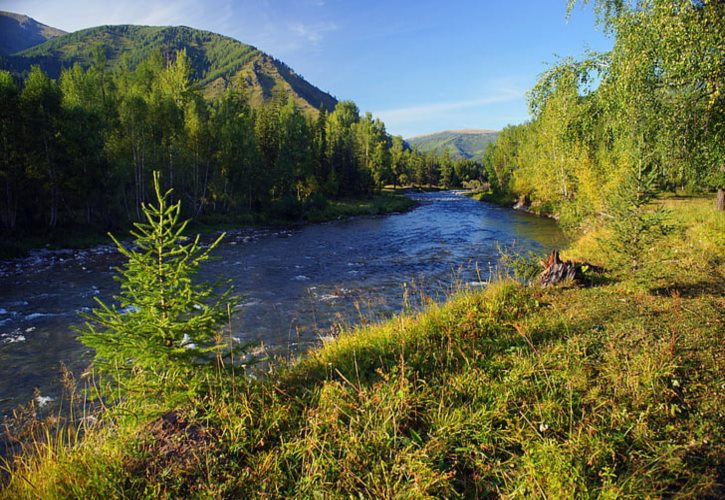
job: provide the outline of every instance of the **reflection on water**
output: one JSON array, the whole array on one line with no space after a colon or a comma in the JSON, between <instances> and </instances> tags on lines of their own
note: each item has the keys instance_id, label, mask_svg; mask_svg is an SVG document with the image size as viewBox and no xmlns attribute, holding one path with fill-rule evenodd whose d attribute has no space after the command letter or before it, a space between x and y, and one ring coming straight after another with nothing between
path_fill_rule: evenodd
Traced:
<instances>
[{"instance_id":1,"label":"reflection on water","mask_svg":"<svg viewBox=\"0 0 725 500\"><path fill-rule=\"evenodd\" d=\"M402 308L403 284L414 282L417 289L434 298L443 298L454 283L480 283L496 263L499 245L546 249L562 244L562 235L555 222L472 200L454 192L411 194L421 204L408 213L375 218L361 218L289 229L239 230L228 235L201 274L211 281L221 276L230 280L244 299L233 320L234 335L241 340L263 342L274 353L299 352L330 333L333 323L358 323L362 317L375 319L389 316ZM75 339L71 326L80 322L78 314L94 306L94 296L107 300L118 290L112 270L122 262L111 246L104 246L89 250L39 253L28 259L0 264L0 414L31 397L34 386L51 397L57 393L58 366L61 361L76 370L82 370L90 356Z\"/></svg>"}]
</instances>

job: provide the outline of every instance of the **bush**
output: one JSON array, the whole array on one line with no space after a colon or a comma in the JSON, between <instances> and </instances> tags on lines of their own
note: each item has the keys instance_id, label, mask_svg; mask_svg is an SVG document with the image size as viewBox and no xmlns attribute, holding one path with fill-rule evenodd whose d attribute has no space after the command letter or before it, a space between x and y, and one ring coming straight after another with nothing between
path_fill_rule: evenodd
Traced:
<instances>
[{"instance_id":1,"label":"bush","mask_svg":"<svg viewBox=\"0 0 725 500\"><path fill-rule=\"evenodd\" d=\"M270 211L273 217L286 220L296 220L302 218L304 206L296 198L293 194L289 194L273 202Z\"/></svg>"}]
</instances>

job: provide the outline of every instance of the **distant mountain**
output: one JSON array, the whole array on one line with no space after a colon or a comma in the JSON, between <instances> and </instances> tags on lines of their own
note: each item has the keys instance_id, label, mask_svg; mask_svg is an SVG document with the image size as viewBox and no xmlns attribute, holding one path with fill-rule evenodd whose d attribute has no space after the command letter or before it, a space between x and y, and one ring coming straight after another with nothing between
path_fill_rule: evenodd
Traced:
<instances>
[{"instance_id":1,"label":"distant mountain","mask_svg":"<svg viewBox=\"0 0 725 500\"><path fill-rule=\"evenodd\" d=\"M42 43L51 38L65 34L67 32L42 24L27 16L4 11L0 11L0 56L13 54Z\"/></svg>"},{"instance_id":2,"label":"distant mountain","mask_svg":"<svg viewBox=\"0 0 725 500\"><path fill-rule=\"evenodd\" d=\"M248 85L251 104L258 104L280 91L286 91L303 109L334 109L337 102L334 97L312 85L285 64L253 47L226 36L187 27L167 27L123 25L90 28L56 37L26 50L0 59L0 67L18 74L26 73L33 64L40 65L52 78L57 78L62 68L71 66L77 62L85 68L90 65L94 51L100 46L105 52L109 66L113 69L123 66L132 69L156 51L160 51L165 58L171 60L179 50L185 49L192 65L194 76L202 86L206 96L219 95L234 78L241 78Z\"/></svg>"},{"instance_id":3,"label":"distant mountain","mask_svg":"<svg viewBox=\"0 0 725 500\"><path fill-rule=\"evenodd\" d=\"M477 129L464 129L456 130L442 131L424 135L412 137L405 140L413 147L422 152L434 152L442 154L444 151L448 150L452 158L459 159L480 159L487 145L497 139L498 132L493 130Z\"/></svg>"}]
</instances>

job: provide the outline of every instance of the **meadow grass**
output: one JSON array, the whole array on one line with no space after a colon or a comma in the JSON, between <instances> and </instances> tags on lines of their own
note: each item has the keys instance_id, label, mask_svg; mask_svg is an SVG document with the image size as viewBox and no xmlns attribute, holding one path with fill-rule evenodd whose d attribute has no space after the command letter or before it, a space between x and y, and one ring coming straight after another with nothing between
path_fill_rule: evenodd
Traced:
<instances>
[{"instance_id":1,"label":"meadow grass","mask_svg":"<svg viewBox=\"0 0 725 500\"><path fill-rule=\"evenodd\" d=\"M409 311L382 323L350 329L292 363L278 365L258 381L223 374L209 382L207 392L179 407L161 409L139 421L113 410L97 427L67 440L41 434L8 467L10 475L2 495L7 498L127 497L132 498L356 497L401 498L500 496L510 498L723 497L723 366L725 319L725 214L716 212L706 200L661 200L670 210L675 229L649 252L636 276L618 271L601 245L607 231L596 227L573 244L564 255L610 268L601 285L584 288L569 286L545 289L527 286L503 276L482 291L462 290L443 304L432 302L420 312Z\"/></svg>"}]
</instances>

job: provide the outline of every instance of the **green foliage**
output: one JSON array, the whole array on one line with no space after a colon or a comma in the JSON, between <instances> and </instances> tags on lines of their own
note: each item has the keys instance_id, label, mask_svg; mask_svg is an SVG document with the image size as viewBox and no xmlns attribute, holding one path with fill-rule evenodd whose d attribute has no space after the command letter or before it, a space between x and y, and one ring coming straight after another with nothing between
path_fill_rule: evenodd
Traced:
<instances>
[{"instance_id":1,"label":"green foliage","mask_svg":"<svg viewBox=\"0 0 725 500\"><path fill-rule=\"evenodd\" d=\"M1 73L0 90L6 98L0 108L0 146L4 147L0 161L0 231L28 242L49 228L73 232L124 228L143 218L141 205L153 197L150 165L156 165L163 174L164 189L171 189L183 201L183 216L212 220L292 220L324 218L326 199L365 196L410 176L410 152L403 148L402 139L391 140L383 123L368 113L362 117L354 102L342 102L333 113L309 113L299 105L299 100L280 86L263 106L255 107L243 77L235 79L219 97L205 100L195 76L193 49L180 48L174 59L165 61L158 51L134 66L126 61L127 70L116 72L99 45L87 70L80 63L62 71L58 83L34 66L20 90L9 73ZM437 164L433 158L420 163L427 183L437 178ZM472 166L453 164L455 180L477 175ZM23 245L2 245L8 253L16 253Z\"/></svg>"},{"instance_id":2,"label":"green foliage","mask_svg":"<svg viewBox=\"0 0 725 500\"><path fill-rule=\"evenodd\" d=\"M530 200L532 210L553 212L569 227L591 224L591 220L608 211L608 202L618 188L619 179L631 170L652 172L658 190L700 192L723 188L725 101L722 85L725 68L725 3L713 1L702 2L658 0L623 2L616 0L592 0L593 4L601 22L614 38L614 47L608 54L590 53L580 61L565 58L544 72L529 93L532 122L503 130L495 144L486 151L484 162L493 189ZM570 1L569 10L578 2Z\"/></svg>"},{"instance_id":3,"label":"green foliage","mask_svg":"<svg viewBox=\"0 0 725 500\"><path fill-rule=\"evenodd\" d=\"M671 228L667 222L669 215L666 209L660 205L653 207L651 203L654 197L654 175L650 174L631 172L624 177L607 205L607 225L610 231L609 236L604 242L619 258L625 269L636 272L641 268L659 240L670 232Z\"/></svg>"},{"instance_id":4,"label":"green foliage","mask_svg":"<svg viewBox=\"0 0 725 500\"><path fill-rule=\"evenodd\" d=\"M108 305L98 300L100 306L88 316L89 321L81 331L80 342L95 350L93 365L114 390L101 393L105 398L150 397L169 397L182 390L193 391L203 372L202 367L219 360L222 350L233 348L222 334L222 329L237 299L231 295L231 288L218 292L214 286L194 282L199 266L209 258L210 253L223 238L223 234L207 247L203 249L198 236L186 244L182 235L187 223L180 221L181 203L169 203L171 191L162 194L158 173L154 173L155 203L141 207L147 222L134 224L134 245L127 247L113 237L119 250L128 260L118 279L121 286L120 296L115 297L118 305Z\"/></svg>"}]
</instances>

